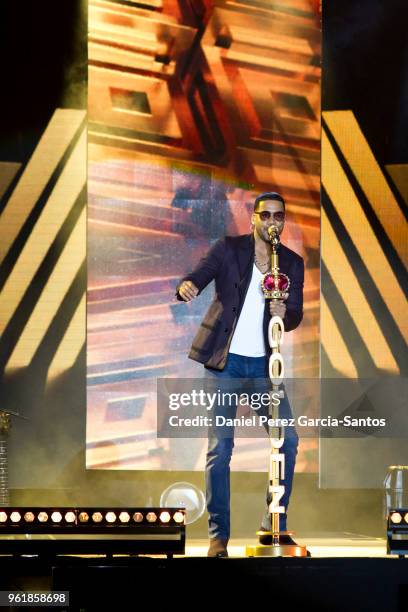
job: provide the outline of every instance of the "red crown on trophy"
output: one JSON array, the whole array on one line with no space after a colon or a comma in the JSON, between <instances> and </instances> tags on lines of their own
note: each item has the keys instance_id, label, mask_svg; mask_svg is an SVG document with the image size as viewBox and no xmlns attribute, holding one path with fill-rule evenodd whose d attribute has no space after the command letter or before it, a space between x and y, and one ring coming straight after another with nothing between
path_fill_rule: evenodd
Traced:
<instances>
[{"instance_id":1,"label":"red crown on trophy","mask_svg":"<svg viewBox=\"0 0 408 612\"><path fill-rule=\"evenodd\" d=\"M262 289L264 293L265 298L283 300L287 299L288 295L288 290L290 286L290 280L288 276L280 272L269 272L264 275L261 283Z\"/></svg>"}]
</instances>

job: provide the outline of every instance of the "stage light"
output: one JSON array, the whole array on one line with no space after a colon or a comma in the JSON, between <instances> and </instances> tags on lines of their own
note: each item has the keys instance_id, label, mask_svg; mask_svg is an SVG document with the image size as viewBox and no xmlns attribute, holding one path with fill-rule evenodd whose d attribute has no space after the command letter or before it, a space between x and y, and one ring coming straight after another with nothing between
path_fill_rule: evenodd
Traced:
<instances>
[{"instance_id":1,"label":"stage light","mask_svg":"<svg viewBox=\"0 0 408 612\"><path fill-rule=\"evenodd\" d=\"M170 521L171 517L169 513L170 512L165 511L163 513L162 511L159 518L162 523L167 523Z\"/></svg>"},{"instance_id":2,"label":"stage light","mask_svg":"<svg viewBox=\"0 0 408 612\"><path fill-rule=\"evenodd\" d=\"M185 513L182 520L187 524L191 524L198 520L204 514L205 508L205 496L202 490L190 483L182 481L173 484L166 488L161 495L160 500L160 506L167 508L185 508Z\"/></svg>"},{"instance_id":3,"label":"stage light","mask_svg":"<svg viewBox=\"0 0 408 612\"><path fill-rule=\"evenodd\" d=\"M393 512L390 516L392 523L397 524L401 523L402 519L402 517L400 513L398 512Z\"/></svg>"},{"instance_id":4,"label":"stage light","mask_svg":"<svg viewBox=\"0 0 408 612\"><path fill-rule=\"evenodd\" d=\"M68 523L74 523L76 520L76 516L74 512L73 511L69 511L65 513L65 521Z\"/></svg>"},{"instance_id":5,"label":"stage light","mask_svg":"<svg viewBox=\"0 0 408 612\"><path fill-rule=\"evenodd\" d=\"M130 520L130 514L127 512L122 512L119 514L119 518L120 522L124 523L128 523Z\"/></svg>"},{"instance_id":6,"label":"stage light","mask_svg":"<svg viewBox=\"0 0 408 612\"><path fill-rule=\"evenodd\" d=\"M108 523L114 523L116 520L116 514L113 512L108 512L105 517L105 518Z\"/></svg>"},{"instance_id":7,"label":"stage light","mask_svg":"<svg viewBox=\"0 0 408 612\"><path fill-rule=\"evenodd\" d=\"M183 512L179 511L178 511L174 513L173 518L176 523L183 523L185 519L185 516Z\"/></svg>"},{"instance_id":8,"label":"stage light","mask_svg":"<svg viewBox=\"0 0 408 612\"><path fill-rule=\"evenodd\" d=\"M391 510L391 509L408 507L408 466L400 465L393 465L388 468L389 470L384 481L384 517L387 518Z\"/></svg>"},{"instance_id":9,"label":"stage light","mask_svg":"<svg viewBox=\"0 0 408 612\"><path fill-rule=\"evenodd\" d=\"M394 508L389 511L387 523L387 554L395 554L401 557L408 555L408 509Z\"/></svg>"},{"instance_id":10,"label":"stage light","mask_svg":"<svg viewBox=\"0 0 408 612\"><path fill-rule=\"evenodd\" d=\"M38 508L0 507L0 554L27 554L31 555L82 554L164 554L168 556L175 554L184 554L185 540L185 509L176 508L71 508Z\"/></svg>"}]
</instances>

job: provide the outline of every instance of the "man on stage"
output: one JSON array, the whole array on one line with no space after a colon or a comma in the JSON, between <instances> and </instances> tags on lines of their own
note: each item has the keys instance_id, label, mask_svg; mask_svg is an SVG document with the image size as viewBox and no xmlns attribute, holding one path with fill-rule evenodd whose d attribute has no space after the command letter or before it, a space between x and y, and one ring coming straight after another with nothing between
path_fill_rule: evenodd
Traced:
<instances>
[{"instance_id":1,"label":"man on stage","mask_svg":"<svg viewBox=\"0 0 408 612\"><path fill-rule=\"evenodd\" d=\"M255 200L251 223L252 233L234 237L225 237L217 241L193 271L182 279L176 290L177 298L187 302L197 297L211 281L215 280L215 296L193 341L189 357L204 364L206 378L221 383L227 379L268 379L268 362L271 351L268 340L268 324L272 315L278 315L283 319L285 332L295 329L301 322L303 315L303 295L304 265L303 258L282 244L279 248L279 269L290 278L289 296L286 301L274 302L265 299L261 286L263 275L270 270L271 256L271 247L268 229L273 224L280 235L285 225L285 203L283 197L274 191L260 194ZM206 464L206 497L209 520L210 547L207 556L228 557L227 546L230 534L230 461L234 444L233 435L223 437L210 430ZM298 443L298 438L295 428L285 428L285 441L281 451L285 454L285 479L281 481L285 488L285 493L280 503L287 509L292 486ZM279 418L291 418L290 404L285 398L279 408ZM266 531L270 530L270 515L266 508L261 527ZM286 531L286 513L280 515L280 531ZM282 535L280 544L294 544L289 535ZM270 543L271 537L266 534L259 539L264 544ZM236 407L227 416L235 416ZM267 507L271 500L267 492Z\"/></svg>"}]
</instances>

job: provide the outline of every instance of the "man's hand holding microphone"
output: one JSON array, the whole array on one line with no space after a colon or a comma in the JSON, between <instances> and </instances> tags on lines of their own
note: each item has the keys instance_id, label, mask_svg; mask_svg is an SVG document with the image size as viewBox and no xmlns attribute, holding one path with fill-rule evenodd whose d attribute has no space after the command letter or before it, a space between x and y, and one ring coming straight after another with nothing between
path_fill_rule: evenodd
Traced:
<instances>
[{"instance_id":1,"label":"man's hand holding microphone","mask_svg":"<svg viewBox=\"0 0 408 612\"><path fill-rule=\"evenodd\" d=\"M275 316L275 315L280 317L283 319L285 315L286 311L286 306L284 302L280 300L279 301L271 300L270 299L269 308L271 316Z\"/></svg>"}]
</instances>

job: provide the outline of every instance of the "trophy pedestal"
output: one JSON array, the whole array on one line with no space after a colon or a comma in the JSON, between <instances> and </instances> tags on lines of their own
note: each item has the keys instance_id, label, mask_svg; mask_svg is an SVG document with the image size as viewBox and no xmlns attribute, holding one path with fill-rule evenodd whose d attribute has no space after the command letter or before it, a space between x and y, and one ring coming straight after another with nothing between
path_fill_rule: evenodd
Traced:
<instances>
[{"instance_id":1,"label":"trophy pedestal","mask_svg":"<svg viewBox=\"0 0 408 612\"><path fill-rule=\"evenodd\" d=\"M250 545L246 546L246 557L253 557L309 557L310 554L306 547L296 544L284 544L276 543L266 544ZM257 536L273 535L273 531L258 531ZM289 532L283 532L286 536Z\"/></svg>"},{"instance_id":2,"label":"trophy pedestal","mask_svg":"<svg viewBox=\"0 0 408 612\"><path fill-rule=\"evenodd\" d=\"M272 545L252 545L246 547L246 557L306 557L310 556L305 546L293 545Z\"/></svg>"}]
</instances>

